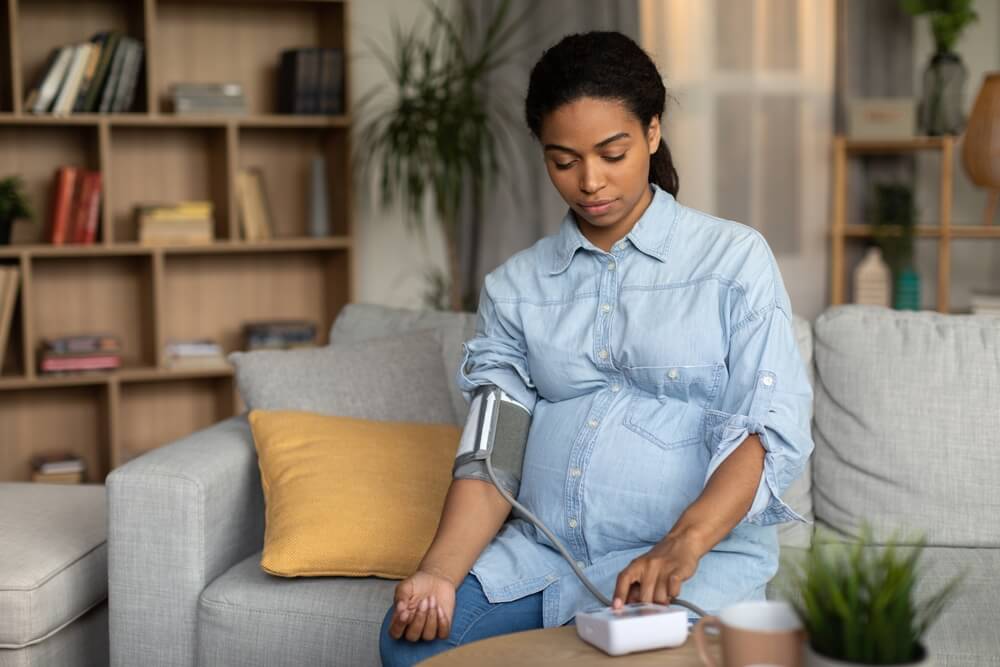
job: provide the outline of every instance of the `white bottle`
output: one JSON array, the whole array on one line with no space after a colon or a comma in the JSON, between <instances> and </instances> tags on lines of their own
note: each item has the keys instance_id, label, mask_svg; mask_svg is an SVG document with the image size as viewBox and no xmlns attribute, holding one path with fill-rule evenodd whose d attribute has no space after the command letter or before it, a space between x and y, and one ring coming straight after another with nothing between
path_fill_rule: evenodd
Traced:
<instances>
[{"instance_id":1,"label":"white bottle","mask_svg":"<svg viewBox=\"0 0 1000 667\"><path fill-rule=\"evenodd\" d=\"M853 275L854 289L854 302L858 304L878 305L887 308L891 307L892 289L891 271L883 259L881 249L876 246L871 246L855 270Z\"/></svg>"}]
</instances>

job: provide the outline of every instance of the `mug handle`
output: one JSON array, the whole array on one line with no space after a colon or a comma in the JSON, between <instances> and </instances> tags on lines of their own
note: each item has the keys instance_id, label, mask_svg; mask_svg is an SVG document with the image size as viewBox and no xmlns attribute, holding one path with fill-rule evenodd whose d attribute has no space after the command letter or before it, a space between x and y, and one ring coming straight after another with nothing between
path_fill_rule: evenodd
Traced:
<instances>
[{"instance_id":1,"label":"mug handle","mask_svg":"<svg viewBox=\"0 0 1000 667\"><path fill-rule=\"evenodd\" d=\"M713 615L709 615L699 619L695 626L693 633L698 654L702 664L708 667L717 667L715 662L709 654L705 632L705 627L713 627L720 631L722 630L719 618Z\"/></svg>"}]
</instances>

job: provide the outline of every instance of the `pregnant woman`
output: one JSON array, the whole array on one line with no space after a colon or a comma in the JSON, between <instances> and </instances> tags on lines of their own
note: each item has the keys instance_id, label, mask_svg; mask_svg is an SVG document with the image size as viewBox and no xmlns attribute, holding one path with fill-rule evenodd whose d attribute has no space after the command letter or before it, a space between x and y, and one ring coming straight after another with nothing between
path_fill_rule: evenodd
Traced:
<instances>
[{"instance_id":1,"label":"pregnant woman","mask_svg":"<svg viewBox=\"0 0 1000 667\"><path fill-rule=\"evenodd\" d=\"M769 245L755 229L683 206L677 200L678 180L661 127L666 95L660 72L645 52L628 37L609 31L568 36L544 53L531 72L525 104L526 123L540 143L548 176L568 207L559 231L517 254L487 276L480 298L476 336L467 342L457 381L468 399L483 386L497 386L531 412L518 499L553 531L589 579L618 607L632 601L668 603L677 596L713 613L737 601L765 598L765 587L778 568L777 523L803 520L780 497L805 467L813 446L809 427L812 393L794 337L790 302ZM571 623L576 612L601 607L546 536L523 518L509 518L511 506L488 480L455 478L448 493L438 531L416 573L399 583L380 632L380 654L386 666L408 665L456 646L494 635Z\"/></svg>"}]
</instances>

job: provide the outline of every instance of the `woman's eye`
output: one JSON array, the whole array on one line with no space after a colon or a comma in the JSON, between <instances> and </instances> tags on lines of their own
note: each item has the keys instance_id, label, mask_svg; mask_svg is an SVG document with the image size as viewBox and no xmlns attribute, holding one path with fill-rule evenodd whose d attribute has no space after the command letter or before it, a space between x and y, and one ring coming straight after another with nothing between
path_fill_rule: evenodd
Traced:
<instances>
[{"instance_id":1,"label":"woman's eye","mask_svg":"<svg viewBox=\"0 0 1000 667\"><path fill-rule=\"evenodd\" d=\"M557 163L554 163L557 169L564 170L568 169L572 166L573 162L565 163L561 163L555 162Z\"/></svg>"},{"instance_id":2,"label":"woman's eye","mask_svg":"<svg viewBox=\"0 0 1000 667\"><path fill-rule=\"evenodd\" d=\"M624 152L623 154L616 156L607 156L604 158L608 161L612 162L616 162L622 160L625 156Z\"/></svg>"}]
</instances>

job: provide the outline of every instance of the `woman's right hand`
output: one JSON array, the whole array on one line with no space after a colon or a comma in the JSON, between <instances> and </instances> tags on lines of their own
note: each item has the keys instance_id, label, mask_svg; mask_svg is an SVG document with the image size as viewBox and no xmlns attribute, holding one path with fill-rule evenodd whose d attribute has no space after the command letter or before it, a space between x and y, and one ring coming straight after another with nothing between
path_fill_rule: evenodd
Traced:
<instances>
[{"instance_id":1,"label":"woman's right hand","mask_svg":"<svg viewBox=\"0 0 1000 667\"><path fill-rule=\"evenodd\" d=\"M398 583L395 590L395 607L389 630L390 636L397 640L403 637L410 641L445 639L449 635L455 604L456 584L444 576L418 569L414 574Z\"/></svg>"}]
</instances>

